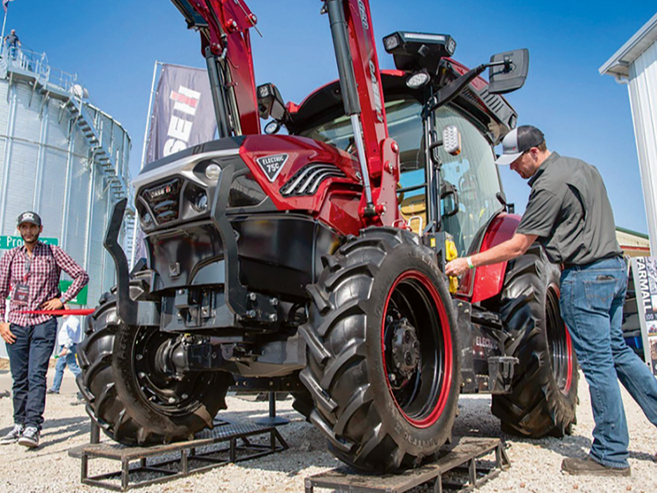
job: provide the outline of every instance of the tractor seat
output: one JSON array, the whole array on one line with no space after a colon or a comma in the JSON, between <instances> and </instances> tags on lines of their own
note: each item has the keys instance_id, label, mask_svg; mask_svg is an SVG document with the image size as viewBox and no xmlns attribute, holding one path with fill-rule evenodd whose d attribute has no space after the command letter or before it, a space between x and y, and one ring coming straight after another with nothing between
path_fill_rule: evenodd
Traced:
<instances>
[{"instance_id":1,"label":"tractor seat","mask_svg":"<svg viewBox=\"0 0 657 493\"><path fill-rule=\"evenodd\" d=\"M422 194L406 198L400 203L400 211L402 216L412 231L420 235L421 235L423 230L427 223L425 198Z\"/></svg>"}]
</instances>

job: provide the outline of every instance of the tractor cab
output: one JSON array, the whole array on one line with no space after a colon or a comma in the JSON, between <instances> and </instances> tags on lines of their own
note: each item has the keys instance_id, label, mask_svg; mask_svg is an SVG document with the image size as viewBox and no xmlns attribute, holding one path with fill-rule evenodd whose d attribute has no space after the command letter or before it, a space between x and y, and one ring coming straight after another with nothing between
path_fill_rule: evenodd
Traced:
<instances>
[{"instance_id":1,"label":"tractor cab","mask_svg":"<svg viewBox=\"0 0 657 493\"><path fill-rule=\"evenodd\" d=\"M437 84L431 88L425 86L413 87L413 81L421 74L428 73L425 68L414 71L394 70L382 71L381 77L389 136L399 145L400 177L397 197L399 210L407 228L420 235L431 230L448 232L453 238L460 256L469 251L478 233L505 206L497 197L503 197L502 187L495 161L494 147L515 124L517 115L503 97L489 93L487 81L478 77L471 81L454 99L443 105L435 105L435 94L442 87L448 86L469 70L453 59L443 59L439 67L435 66L435 61L426 64L435 72L439 73ZM343 112L339 83L336 81L317 90L298 105L289 104L284 123L289 133L327 143L355 155L354 140L349 118ZM456 133L461 145L454 149L447 149L437 141L446 129ZM408 69L417 67L401 56L400 68ZM439 198L436 210L429 212L432 194Z\"/></svg>"}]
</instances>

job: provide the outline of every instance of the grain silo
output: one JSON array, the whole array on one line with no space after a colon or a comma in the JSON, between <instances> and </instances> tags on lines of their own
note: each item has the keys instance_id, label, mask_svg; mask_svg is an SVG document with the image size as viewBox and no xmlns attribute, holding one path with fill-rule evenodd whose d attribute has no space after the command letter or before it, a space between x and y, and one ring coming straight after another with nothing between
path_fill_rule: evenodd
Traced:
<instances>
[{"instance_id":1,"label":"grain silo","mask_svg":"<svg viewBox=\"0 0 657 493\"><path fill-rule=\"evenodd\" d=\"M42 237L63 247L91 275L87 292L79 296L80 305L90 307L95 305L100 294L114 284L114 264L102 244L112 206L120 199L130 194L129 168L128 164L131 142L127 132L117 121L90 102L88 95L75 76L50 67L46 55L18 49L14 54L5 48L0 63L0 244L3 250L17 245L16 217L24 210L35 210L41 215L44 227ZM130 246L132 242L126 237L131 234L133 216L124 221L123 244Z\"/></svg>"}]
</instances>

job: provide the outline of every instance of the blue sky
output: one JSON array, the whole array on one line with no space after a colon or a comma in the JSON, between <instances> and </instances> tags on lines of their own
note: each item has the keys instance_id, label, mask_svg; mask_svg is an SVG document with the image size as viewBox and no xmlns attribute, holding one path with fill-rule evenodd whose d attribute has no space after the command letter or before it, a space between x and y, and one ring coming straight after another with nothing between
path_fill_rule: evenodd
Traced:
<instances>
[{"instance_id":1,"label":"blue sky","mask_svg":"<svg viewBox=\"0 0 657 493\"><path fill-rule=\"evenodd\" d=\"M627 87L617 84L612 77L598 75L598 70L657 10L655 1L508 1L370 0L376 40L396 30L407 30L451 34L457 42L455 58L471 67L487 61L493 53L527 46L530 52L529 78L522 89L506 97L519 113L519 123L532 123L544 131L550 149L588 161L599 168L605 180L618 226L646 233L647 229ZM6 33L14 27L24 46L38 52L46 52L52 67L77 74L90 93L92 102L121 122L133 138L131 167L135 175L139 167L154 61L204 67L198 34L187 30L183 18L168 0L117 0L111 1L47 0L16 0L10 4ZM300 102L309 92L337 76L327 17L319 15L320 0L246 0L259 19L258 26L264 38L252 32L257 83L275 82L285 99ZM519 212L523 212L530 187L514 173L506 169L501 172L504 190ZM393 68L392 59L379 47L382 68Z\"/></svg>"}]
</instances>

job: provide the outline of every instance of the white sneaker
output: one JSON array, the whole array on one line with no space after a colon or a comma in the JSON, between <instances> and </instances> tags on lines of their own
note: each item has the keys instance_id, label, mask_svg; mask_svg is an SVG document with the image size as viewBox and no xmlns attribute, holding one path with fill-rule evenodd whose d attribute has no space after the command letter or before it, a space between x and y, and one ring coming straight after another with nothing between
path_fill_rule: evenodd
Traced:
<instances>
[{"instance_id":1,"label":"white sneaker","mask_svg":"<svg viewBox=\"0 0 657 493\"><path fill-rule=\"evenodd\" d=\"M17 442L20 437L22 436L24 429L23 425L15 424L12 430L0 439L0 445L4 445L13 443Z\"/></svg>"},{"instance_id":2,"label":"white sneaker","mask_svg":"<svg viewBox=\"0 0 657 493\"><path fill-rule=\"evenodd\" d=\"M37 428L32 426L28 426L23 432L21 437L18 439L18 443L29 448L34 448L38 447L39 443L39 439L40 433Z\"/></svg>"}]
</instances>

